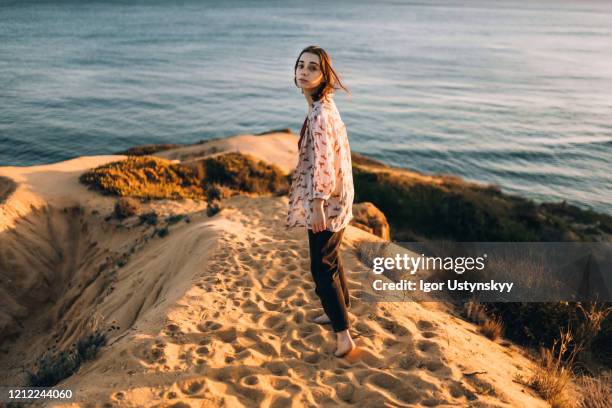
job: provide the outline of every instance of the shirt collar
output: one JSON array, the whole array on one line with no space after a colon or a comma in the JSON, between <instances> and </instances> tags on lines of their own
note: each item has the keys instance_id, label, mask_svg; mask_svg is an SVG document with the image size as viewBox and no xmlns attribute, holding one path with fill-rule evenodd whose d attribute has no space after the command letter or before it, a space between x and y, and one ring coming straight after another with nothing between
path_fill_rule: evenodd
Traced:
<instances>
[{"instance_id":1,"label":"shirt collar","mask_svg":"<svg viewBox=\"0 0 612 408\"><path fill-rule=\"evenodd\" d=\"M313 107L321 104L324 100L328 101L332 101L334 93L332 92L323 97L317 101L313 101L312 105Z\"/></svg>"}]
</instances>

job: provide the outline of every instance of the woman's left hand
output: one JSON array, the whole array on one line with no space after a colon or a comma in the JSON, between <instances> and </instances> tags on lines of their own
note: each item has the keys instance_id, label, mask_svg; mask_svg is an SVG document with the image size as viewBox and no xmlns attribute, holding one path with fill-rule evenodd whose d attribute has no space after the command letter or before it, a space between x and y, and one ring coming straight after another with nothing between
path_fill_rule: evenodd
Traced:
<instances>
[{"instance_id":1,"label":"woman's left hand","mask_svg":"<svg viewBox=\"0 0 612 408\"><path fill-rule=\"evenodd\" d=\"M317 233L326 229L326 223L325 214L323 208L323 201L315 199L313 207L312 220L311 219L312 226L313 233Z\"/></svg>"}]
</instances>

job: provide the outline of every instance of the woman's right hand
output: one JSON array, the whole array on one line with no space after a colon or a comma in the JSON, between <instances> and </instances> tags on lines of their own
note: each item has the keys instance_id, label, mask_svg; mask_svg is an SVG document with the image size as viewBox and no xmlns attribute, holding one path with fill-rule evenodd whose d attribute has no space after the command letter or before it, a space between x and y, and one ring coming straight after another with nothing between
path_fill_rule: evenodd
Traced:
<instances>
[{"instance_id":1,"label":"woman's right hand","mask_svg":"<svg viewBox=\"0 0 612 408\"><path fill-rule=\"evenodd\" d=\"M314 233L317 233L326 229L326 223L325 214L323 208L323 200L319 199L315 199L313 205L313 210L311 222L311 226Z\"/></svg>"}]
</instances>

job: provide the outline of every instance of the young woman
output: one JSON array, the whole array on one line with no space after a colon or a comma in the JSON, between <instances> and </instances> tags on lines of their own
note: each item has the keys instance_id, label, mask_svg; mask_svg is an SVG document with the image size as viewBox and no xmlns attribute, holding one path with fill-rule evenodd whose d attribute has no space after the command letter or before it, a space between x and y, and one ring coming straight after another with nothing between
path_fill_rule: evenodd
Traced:
<instances>
[{"instance_id":1,"label":"young woman","mask_svg":"<svg viewBox=\"0 0 612 408\"><path fill-rule=\"evenodd\" d=\"M287 227L306 227L308 231L312 275L316 286L315 291L320 299L325 313L313 320L320 324L330 323L336 335L337 345L335 355L340 358L351 352L356 346L350 335L347 309L350 305L349 293L339 251L345 228L353 216L352 207L354 195L350 149L345 126L333 100L333 91L338 88L348 92L332 68L331 60L326 51L317 46L310 46L301 51L294 68L294 82L302 91L310 110L303 124L298 145L299 156L297 166L293 173L289 196Z\"/></svg>"}]
</instances>

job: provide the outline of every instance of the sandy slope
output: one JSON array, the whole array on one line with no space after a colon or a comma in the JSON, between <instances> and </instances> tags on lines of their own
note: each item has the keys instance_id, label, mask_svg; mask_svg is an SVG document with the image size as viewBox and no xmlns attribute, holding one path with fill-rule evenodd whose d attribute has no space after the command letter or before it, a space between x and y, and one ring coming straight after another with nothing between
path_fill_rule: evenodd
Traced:
<instances>
[{"instance_id":1,"label":"sandy slope","mask_svg":"<svg viewBox=\"0 0 612 408\"><path fill-rule=\"evenodd\" d=\"M16 339L0 341L0 385L17 385L24 377L22 368L53 343L66 347L96 322L113 322L121 328L109 332L109 343L97 357L56 387L74 389L78 400L65 406L102 406L106 403L123 406L218 406L314 406L330 404L365 406L509 406L539 407L547 405L513 380L515 374L529 375L530 363L515 346L504 347L477 334L475 327L449 314L440 303L370 303L362 301L361 285L370 273L356 258L356 243L376 238L365 232L349 226L341 249L353 296L350 313L359 350L345 360L333 357L334 337L330 327L309 323L321 310L310 278L307 235L302 229L284 230L287 197L233 197L223 202L224 210L212 218L205 216L205 204L189 200L181 202L161 201L154 208L162 214L189 213L191 222L171 225L168 237L152 237L153 227L136 226L135 220L127 220L122 227L104 220L115 200L87 191L77 183L78 174L86 169L121 157L102 156L82 158L46 166L0 168L0 174L19 183L18 188L0 207L0 298L2 333L21 333ZM295 142L296 136L274 134L241 141L240 149L263 155ZM123 267L116 266L119 259L126 262Z\"/></svg>"}]
</instances>

